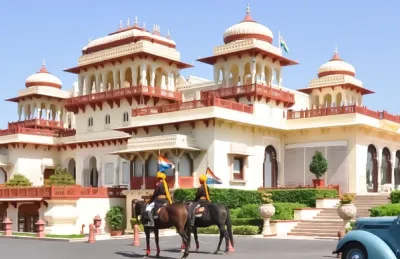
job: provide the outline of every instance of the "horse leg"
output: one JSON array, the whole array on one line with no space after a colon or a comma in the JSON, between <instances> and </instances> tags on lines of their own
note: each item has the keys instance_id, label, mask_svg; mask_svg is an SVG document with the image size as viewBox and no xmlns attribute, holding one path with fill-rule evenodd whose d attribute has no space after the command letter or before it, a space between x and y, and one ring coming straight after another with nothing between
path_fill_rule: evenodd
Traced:
<instances>
[{"instance_id":1,"label":"horse leg","mask_svg":"<svg viewBox=\"0 0 400 259\"><path fill-rule=\"evenodd\" d=\"M192 228L195 241L196 245L196 251L198 251L199 247L198 235L197 228L195 225L193 228ZM190 238L189 239L190 241Z\"/></svg>"},{"instance_id":2,"label":"horse leg","mask_svg":"<svg viewBox=\"0 0 400 259\"><path fill-rule=\"evenodd\" d=\"M181 237L183 241L185 248L184 246L185 251L184 249L184 254L181 259L184 259L188 257L189 253L189 242L188 244L189 237L187 235L186 230L185 232L184 227L179 227L181 228L177 228L178 232L178 233Z\"/></svg>"},{"instance_id":3,"label":"horse leg","mask_svg":"<svg viewBox=\"0 0 400 259\"><path fill-rule=\"evenodd\" d=\"M160 253L159 238L159 230L158 228L154 228L154 233L156 246L157 252L156 257L160 257Z\"/></svg>"},{"instance_id":4,"label":"horse leg","mask_svg":"<svg viewBox=\"0 0 400 259\"><path fill-rule=\"evenodd\" d=\"M217 248L214 252L214 254L218 254L218 253L220 249L220 247L222 243L223 237L224 237L222 232L220 231L219 243L218 244Z\"/></svg>"},{"instance_id":5,"label":"horse leg","mask_svg":"<svg viewBox=\"0 0 400 259\"><path fill-rule=\"evenodd\" d=\"M230 239L229 238L228 231L226 230L224 225L219 225L221 226L218 226L220 231L220 235L224 235L223 236L225 239L226 245L225 249L225 253L228 253L229 251L229 243Z\"/></svg>"},{"instance_id":6,"label":"horse leg","mask_svg":"<svg viewBox=\"0 0 400 259\"><path fill-rule=\"evenodd\" d=\"M150 254L150 228L148 227L144 227L146 238L146 256L145 254L144 258L148 258Z\"/></svg>"}]
</instances>

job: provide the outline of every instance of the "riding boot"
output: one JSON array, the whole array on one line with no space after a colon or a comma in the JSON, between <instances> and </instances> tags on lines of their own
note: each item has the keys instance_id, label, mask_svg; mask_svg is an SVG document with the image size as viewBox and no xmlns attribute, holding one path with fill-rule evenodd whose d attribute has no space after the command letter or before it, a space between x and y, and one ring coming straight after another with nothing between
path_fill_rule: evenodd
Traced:
<instances>
[{"instance_id":1,"label":"riding boot","mask_svg":"<svg viewBox=\"0 0 400 259\"><path fill-rule=\"evenodd\" d=\"M154 219L152 213L152 211L148 211L148 215L149 221L148 222L148 226L153 227L154 225Z\"/></svg>"}]
</instances>

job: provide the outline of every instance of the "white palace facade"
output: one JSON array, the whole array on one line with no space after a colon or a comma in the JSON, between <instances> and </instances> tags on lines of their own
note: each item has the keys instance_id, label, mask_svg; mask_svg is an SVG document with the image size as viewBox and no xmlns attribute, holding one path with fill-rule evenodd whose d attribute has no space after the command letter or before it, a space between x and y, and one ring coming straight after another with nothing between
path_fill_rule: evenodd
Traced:
<instances>
[{"instance_id":1,"label":"white palace facade","mask_svg":"<svg viewBox=\"0 0 400 259\"><path fill-rule=\"evenodd\" d=\"M90 41L83 49L77 66L65 71L78 75L71 91L63 90L61 81L43 64L40 71L28 77L25 82L26 88L18 92L18 96L7 100L18 104L18 121L9 123L6 129L0 130L0 186L17 174L24 174L37 188L13 189L0 187L0 214L13 220L15 231L30 231L29 224L39 217L47 220L46 232L62 233L76 232L98 214L103 218L110 205L120 204L127 207L127 216L130 217L129 205L132 199L148 193L153 189L157 170L157 157L160 153L175 163L176 169L167 173L170 189L197 187L197 179L209 166L223 182L218 188L236 188L253 190L262 187L284 187L312 185L313 176L308 169L313 153L319 149L327 159L329 166L325 178L326 185L339 187L341 192L382 192L388 184L396 187L400 185L399 163L400 153L400 117L381 111L373 111L363 105L363 95L374 93L363 87L363 82L356 78L355 68L340 58L336 49L333 57L320 67L316 78L311 80L307 88L295 90L282 87L283 69L298 63L283 56L282 49L273 45L273 32L251 18L249 7L245 19L227 29L223 34L224 44L214 48L212 55L198 60L214 67L214 79L210 80L192 76L184 79L179 71L192 66L182 62L175 43L168 34L162 37L158 24L150 31L136 21L106 36ZM66 168L74 177L77 185L69 190L42 186L57 167ZM63 214L70 215L68 220L61 219ZM57 225L57 220L64 220L64 225Z\"/></svg>"}]
</instances>

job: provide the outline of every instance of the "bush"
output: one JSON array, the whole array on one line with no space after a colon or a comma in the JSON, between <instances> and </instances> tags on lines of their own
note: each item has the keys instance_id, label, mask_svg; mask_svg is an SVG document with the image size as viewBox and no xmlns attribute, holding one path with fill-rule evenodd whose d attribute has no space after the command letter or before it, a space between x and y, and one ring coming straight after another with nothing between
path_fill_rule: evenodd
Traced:
<instances>
[{"instance_id":1,"label":"bush","mask_svg":"<svg viewBox=\"0 0 400 259\"><path fill-rule=\"evenodd\" d=\"M107 211L106 218L107 222L112 230L122 230L123 225L124 221L124 210L122 207L118 206L112 206L108 212Z\"/></svg>"},{"instance_id":2,"label":"bush","mask_svg":"<svg viewBox=\"0 0 400 259\"><path fill-rule=\"evenodd\" d=\"M304 204L308 207L315 207L316 202L316 198L336 198L338 195L337 190L318 189L306 188L298 188L300 189L282 190L268 190L267 192L272 193L272 200L275 202L282 202L299 203ZM232 209L243 207L243 204L262 204L262 197L259 191L250 191L231 189L210 188L211 198L212 202L223 204ZM174 193L174 200L177 202L182 202L194 200L196 189L177 189Z\"/></svg>"},{"instance_id":3,"label":"bush","mask_svg":"<svg viewBox=\"0 0 400 259\"><path fill-rule=\"evenodd\" d=\"M400 203L400 191L392 191L390 195L391 204L392 203Z\"/></svg>"},{"instance_id":4,"label":"bush","mask_svg":"<svg viewBox=\"0 0 400 259\"><path fill-rule=\"evenodd\" d=\"M142 233L144 230L144 228L141 222L137 220L135 219L137 218L132 218L130 221L132 229L134 229L134 225L137 224L139 227L139 229Z\"/></svg>"},{"instance_id":5,"label":"bush","mask_svg":"<svg viewBox=\"0 0 400 259\"><path fill-rule=\"evenodd\" d=\"M243 225L245 226L233 226L233 234L236 235L257 235L259 232L259 227L255 226L249 226ZM198 233L201 234L219 234L219 230L217 226L209 226L211 227L203 228L198 228Z\"/></svg>"},{"instance_id":6,"label":"bush","mask_svg":"<svg viewBox=\"0 0 400 259\"><path fill-rule=\"evenodd\" d=\"M400 213L400 204L398 203L394 204L390 204L374 207L370 209L370 215L371 217L390 216L398 216Z\"/></svg>"},{"instance_id":7,"label":"bush","mask_svg":"<svg viewBox=\"0 0 400 259\"><path fill-rule=\"evenodd\" d=\"M8 187L28 187L32 186L32 184L28 178L21 174L15 174L10 180L5 183L5 186Z\"/></svg>"},{"instance_id":8,"label":"bush","mask_svg":"<svg viewBox=\"0 0 400 259\"><path fill-rule=\"evenodd\" d=\"M70 186L75 185L75 181L73 177L67 170L67 169L56 168L55 173L56 174L51 175L48 181L45 181L46 186L47 185L62 186Z\"/></svg>"}]
</instances>

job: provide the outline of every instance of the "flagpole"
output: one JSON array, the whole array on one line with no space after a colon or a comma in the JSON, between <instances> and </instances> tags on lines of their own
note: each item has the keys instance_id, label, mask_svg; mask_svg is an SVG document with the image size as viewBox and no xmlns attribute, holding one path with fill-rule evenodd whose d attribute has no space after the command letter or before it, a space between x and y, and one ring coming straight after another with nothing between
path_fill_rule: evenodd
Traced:
<instances>
[{"instance_id":1,"label":"flagpole","mask_svg":"<svg viewBox=\"0 0 400 259\"><path fill-rule=\"evenodd\" d=\"M278 48L281 49L281 45L280 47L281 41L281 35L279 30L278 32Z\"/></svg>"}]
</instances>

